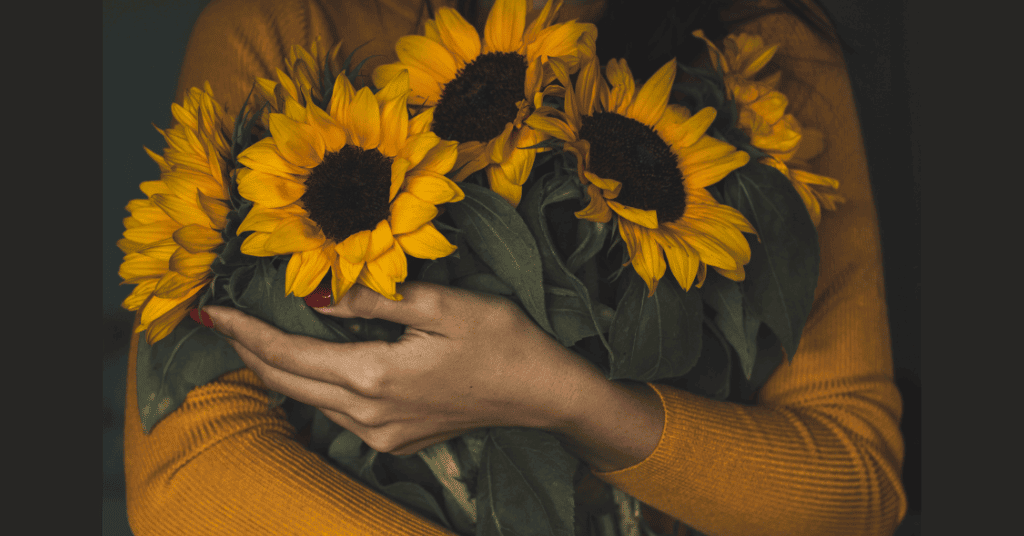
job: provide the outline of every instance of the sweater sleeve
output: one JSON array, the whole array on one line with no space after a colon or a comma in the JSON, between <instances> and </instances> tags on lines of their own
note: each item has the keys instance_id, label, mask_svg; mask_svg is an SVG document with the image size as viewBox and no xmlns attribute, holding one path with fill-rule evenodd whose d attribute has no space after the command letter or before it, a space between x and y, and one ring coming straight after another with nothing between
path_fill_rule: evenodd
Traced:
<instances>
[{"instance_id":1,"label":"sweater sleeve","mask_svg":"<svg viewBox=\"0 0 1024 536\"><path fill-rule=\"evenodd\" d=\"M735 31L761 34L767 43L781 43L775 61L783 74L781 90L790 98L790 110L806 127L816 127L828 135L825 152L811 163L814 172L836 178L847 201L835 212L825 212L818 230L821 255L820 273L814 303L798 350L791 363L784 362L759 392L756 406L715 401L666 386L652 385L662 399L665 416L663 435L651 456L632 467L596 475L657 509L708 535L890 535L906 513L906 499L900 478L904 447L898 424L902 409L900 394L894 384L879 235L863 143L849 80L841 54L790 15L773 14L761 17Z\"/></svg>"}]
</instances>

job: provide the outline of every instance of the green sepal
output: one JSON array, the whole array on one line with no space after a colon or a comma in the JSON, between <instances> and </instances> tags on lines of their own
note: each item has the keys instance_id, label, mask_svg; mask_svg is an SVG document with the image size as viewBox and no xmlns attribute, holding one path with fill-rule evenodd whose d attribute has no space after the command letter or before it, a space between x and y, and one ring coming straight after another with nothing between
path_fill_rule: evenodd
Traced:
<instances>
[{"instance_id":1,"label":"green sepal","mask_svg":"<svg viewBox=\"0 0 1024 536\"><path fill-rule=\"evenodd\" d=\"M541 328L552 334L552 330L545 308L541 258L535 241L528 228L514 208L503 198L489 189L463 183L461 187L465 195L463 200L448 206L448 211L465 234L466 240L475 253L493 270L494 274L514 290L525 310Z\"/></svg>"},{"instance_id":2,"label":"green sepal","mask_svg":"<svg viewBox=\"0 0 1024 536\"><path fill-rule=\"evenodd\" d=\"M738 209L758 231L757 237L747 237L751 250L751 260L745 268L746 276L741 286L747 304L755 315L772 329L791 359L797 350L802 330L810 312L818 276L820 257L817 233L802 200L786 177L770 166L752 162L724 179L723 194L728 204Z\"/></svg>"},{"instance_id":3,"label":"green sepal","mask_svg":"<svg viewBox=\"0 0 1024 536\"><path fill-rule=\"evenodd\" d=\"M610 359L611 370L608 379L624 379L647 382L682 376L694 366L701 354L703 306L696 291L685 292L672 276L660 279L653 295L648 298L649 288L640 276L631 270L625 292L618 304L609 332L609 341L614 351Z\"/></svg>"},{"instance_id":4,"label":"green sepal","mask_svg":"<svg viewBox=\"0 0 1024 536\"><path fill-rule=\"evenodd\" d=\"M542 536L574 536L574 475L579 462L565 451L560 442L548 433L535 429L513 428L490 428L488 433L477 483L477 506L478 518L475 536L506 536L521 535Z\"/></svg>"}]
</instances>

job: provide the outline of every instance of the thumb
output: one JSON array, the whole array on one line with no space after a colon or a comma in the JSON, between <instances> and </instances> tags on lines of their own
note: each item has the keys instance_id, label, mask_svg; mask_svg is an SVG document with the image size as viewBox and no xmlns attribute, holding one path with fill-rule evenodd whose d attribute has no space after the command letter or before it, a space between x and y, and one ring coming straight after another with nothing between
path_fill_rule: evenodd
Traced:
<instances>
[{"instance_id":1,"label":"thumb","mask_svg":"<svg viewBox=\"0 0 1024 536\"><path fill-rule=\"evenodd\" d=\"M442 311L445 287L420 282L398 284L398 294L404 297L400 300L392 300L360 284L354 284L335 304L318 307L311 305L320 313L341 318L381 319L416 328L426 330L435 325L439 319L443 317Z\"/></svg>"}]
</instances>

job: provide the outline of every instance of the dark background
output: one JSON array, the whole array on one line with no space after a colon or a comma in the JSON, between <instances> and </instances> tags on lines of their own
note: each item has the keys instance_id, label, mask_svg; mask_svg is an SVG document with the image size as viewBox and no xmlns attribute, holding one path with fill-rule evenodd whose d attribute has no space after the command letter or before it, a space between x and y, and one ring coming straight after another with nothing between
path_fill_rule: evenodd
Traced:
<instances>
[{"instance_id":1,"label":"dark background","mask_svg":"<svg viewBox=\"0 0 1024 536\"><path fill-rule=\"evenodd\" d=\"M924 31L920 21L922 10L908 8L910 0L863 3L852 0L821 0L829 10L840 33L853 49L846 57L858 105L880 221L896 380L904 399L903 432L907 448L903 479L909 500L909 515L897 533L901 536L920 534L921 482L921 404L920 371L921 340L920 213L920 143L922 119L918 111L923 88L911 69L929 50L916 36ZM124 207L130 199L142 197L137 184L158 177L157 166L144 154L143 145L161 153L164 141L151 125L170 126L170 109L189 31L207 0L104 0L102 34L103 130L103 236L102 240L103 336L103 534L110 536L130 535L125 514L123 457L124 389L132 314L118 305L130 293L130 286L119 286L118 267L123 257L115 245L123 230Z\"/></svg>"}]
</instances>

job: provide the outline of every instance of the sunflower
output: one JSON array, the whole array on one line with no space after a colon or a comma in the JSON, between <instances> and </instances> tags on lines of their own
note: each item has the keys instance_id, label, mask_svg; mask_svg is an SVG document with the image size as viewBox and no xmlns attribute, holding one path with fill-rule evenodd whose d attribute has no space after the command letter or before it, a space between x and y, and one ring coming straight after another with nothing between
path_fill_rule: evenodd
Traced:
<instances>
[{"instance_id":1,"label":"sunflower","mask_svg":"<svg viewBox=\"0 0 1024 536\"><path fill-rule=\"evenodd\" d=\"M338 300L356 281L394 300L402 299L395 287L407 277L406 254L429 260L447 256L456 249L432 225L439 204L462 200L462 190L445 176L456 162L457 143L444 141L428 129L429 116L408 117L409 76L401 73L374 95L368 87L356 91L344 75L338 76L327 111L309 103L299 109L301 117L277 113L269 114L270 135L239 154L238 188L240 195L255 203L237 231L253 233L244 240L241 252L255 256L291 255L286 272L286 292L301 297L309 295L330 270L333 295Z\"/></svg>"},{"instance_id":2,"label":"sunflower","mask_svg":"<svg viewBox=\"0 0 1024 536\"><path fill-rule=\"evenodd\" d=\"M124 220L126 231L117 245L126 255L118 273L126 284L136 284L135 288L122 305L129 310L142 310L138 332L146 331L147 342L152 344L168 335L187 313L199 291L211 280L210 265L217 255L214 250L222 244L221 231L224 227L229 209L229 195L225 178L228 172L230 120L221 106L215 101L208 82L203 89L190 88L182 105L172 104L172 114L176 122L170 129L160 131L168 145L162 156L145 149L161 170L160 180L142 182L140 188L148 197L131 201L126 208L132 215Z\"/></svg>"},{"instance_id":3,"label":"sunflower","mask_svg":"<svg viewBox=\"0 0 1024 536\"><path fill-rule=\"evenodd\" d=\"M556 57L574 74L582 61L595 54L596 26L574 22L552 24L562 3L550 0L529 27L526 23L527 0L497 0L488 15L482 40L474 27L454 9L438 8L435 18L426 23L425 35L404 36L395 43L398 62L380 66L373 73L374 84L380 87L405 70L409 73L411 89L410 104L427 106L432 128L442 139L459 142L455 181L459 182L472 173L484 168L491 188L515 206L520 202L523 185L531 171L538 148L531 148L547 138L522 122L542 100L541 88L556 78L547 64Z\"/></svg>"},{"instance_id":4,"label":"sunflower","mask_svg":"<svg viewBox=\"0 0 1024 536\"><path fill-rule=\"evenodd\" d=\"M564 112L542 106L525 123L565 142L563 148L576 156L580 179L586 185L591 202L575 216L591 221L608 222L615 215L632 264L652 293L668 267L683 289L689 290L696 278L698 288L703 284L708 264L732 280L741 281L751 253L743 233L755 233L751 225L736 209L718 203L706 189L749 161L749 154L705 134L717 114L713 108L706 108L693 115L684 107L667 103L677 68L674 59L657 71L639 90L625 61L611 60L605 68L610 88L601 75L596 57L582 66L574 89L564 74L558 75L565 89Z\"/></svg>"},{"instance_id":5,"label":"sunflower","mask_svg":"<svg viewBox=\"0 0 1024 536\"><path fill-rule=\"evenodd\" d=\"M726 37L722 52L699 29L693 35L705 41L709 48L713 65L722 70L727 91L737 104L739 112L738 127L750 136L751 144L770 156L760 161L775 168L788 178L803 201L815 226L819 225L822 206L829 210L835 210L844 199L838 192L839 183L834 179L806 171L806 161L818 155L823 148L821 132L803 128L794 116L785 112L789 101L777 88L781 73L777 72L769 77L758 78L757 74L771 60L778 49L778 45L766 46L760 36L748 34L735 34Z\"/></svg>"},{"instance_id":6,"label":"sunflower","mask_svg":"<svg viewBox=\"0 0 1024 536\"><path fill-rule=\"evenodd\" d=\"M323 49L321 40L318 36L308 50L299 45L295 45L290 49L285 61L285 69L276 68L277 82L257 76L256 90L272 109L290 115L302 115L297 110L311 101L322 102L324 98L321 89L321 74L326 64L335 62L342 43L338 42L329 50ZM266 125L267 120L266 111L262 118L262 124Z\"/></svg>"}]
</instances>

